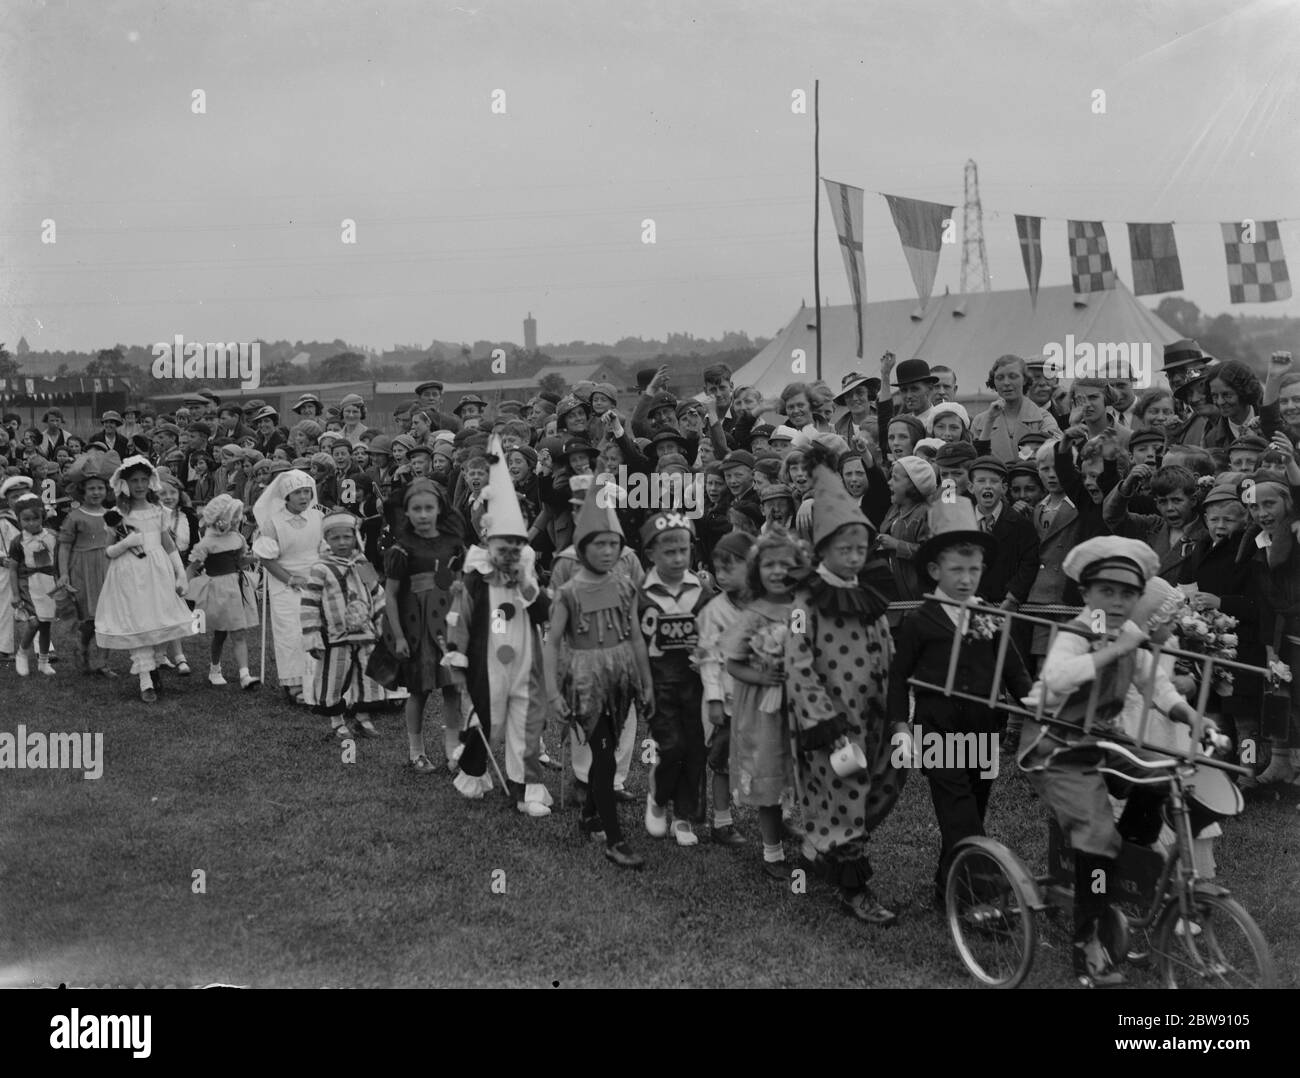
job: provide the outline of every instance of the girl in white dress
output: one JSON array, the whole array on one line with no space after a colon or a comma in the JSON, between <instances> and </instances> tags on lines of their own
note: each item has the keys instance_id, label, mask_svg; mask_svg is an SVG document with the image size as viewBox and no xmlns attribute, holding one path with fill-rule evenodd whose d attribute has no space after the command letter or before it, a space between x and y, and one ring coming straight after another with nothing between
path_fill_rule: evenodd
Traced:
<instances>
[{"instance_id":1,"label":"girl in white dress","mask_svg":"<svg viewBox=\"0 0 1300 1078\"><path fill-rule=\"evenodd\" d=\"M203 614L207 629L212 631L211 658L208 680L214 687L227 685L221 669L221 657L228 636L232 639L241 689L255 689L261 682L250 674L245 630L258 626L255 577L249 570L253 562L244 539L237 529L244 512L243 503L222 492L204 506L203 520L206 530L193 549L188 570L192 577L187 597Z\"/></svg>"},{"instance_id":2,"label":"girl in white dress","mask_svg":"<svg viewBox=\"0 0 1300 1078\"><path fill-rule=\"evenodd\" d=\"M116 528L116 541L105 550L111 560L96 610L96 640L99 648L131 651L132 672L138 676L142 700L155 702L155 646L193 635L192 614L182 598L186 589L185 571L171 535L165 527L158 497L162 487L156 468L143 456L132 456L122 463L109 481L121 507L122 521Z\"/></svg>"},{"instance_id":3,"label":"girl in white dress","mask_svg":"<svg viewBox=\"0 0 1300 1078\"><path fill-rule=\"evenodd\" d=\"M273 631L278 678L288 700L296 704L311 704L312 662L304 647L300 608L303 590L309 582L309 570L318 561L322 535L323 514L317 505L314 479L301 470L288 470L276 475L257 500L253 510L259 531L252 550L269 574L268 592L270 625Z\"/></svg>"}]
</instances>

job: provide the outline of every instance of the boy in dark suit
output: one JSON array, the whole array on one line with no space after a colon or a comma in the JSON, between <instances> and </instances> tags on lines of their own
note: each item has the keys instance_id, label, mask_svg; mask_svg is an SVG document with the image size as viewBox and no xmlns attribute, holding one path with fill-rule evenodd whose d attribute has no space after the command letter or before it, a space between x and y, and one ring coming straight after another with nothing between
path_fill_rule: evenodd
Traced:
<instances>
[{"instance_id":1,"label":"boy in dark suit","mask_svg":"<svg viewBox=\"0 0 1300 1078\"><path fill-rule=\"evenodd\" d=\"M979 598L991 604L1014 610L1027 600L1038 569L1038 536L1033 524L1006 504L1007 467L990 455L973 460L968 467L971 489L976 501L978 529L993 540L977 592Z\"/></svg>"},{"instance_id":2,"label":"boy in dark suit","mask_svg":"<svg viewBox=\"0 0 1300 1078\"><path fill-rule=\"evenodd\" d=\"M992 690L1002 619L939 601L976 602L985 562L995 554L996 539L978 528L970 501L959 496L930 506L930 537L919 548L915 561L934 583L934 593L904 619L898 632L888 687L888 715L897 722L909 714L909 692L915 691L915 714L923 729L921 754L941 835L941 850L935 878L936 901L941 905L955 845L963 838L984 835L983 823L996 767L983 771L977 761L984 753L973 751L980 741L988 754L997 753L1001 720L996 709L935 691L909 687L909 677L933 685L945 685L953 649L960 643L953 691L987 698ZM1032 683L1016 648L1008 648L1001 684L1017 701L1028 693ZM933 737L942 736L944 749L938 766L930 766Z\"/></svg>"}]
</instances>

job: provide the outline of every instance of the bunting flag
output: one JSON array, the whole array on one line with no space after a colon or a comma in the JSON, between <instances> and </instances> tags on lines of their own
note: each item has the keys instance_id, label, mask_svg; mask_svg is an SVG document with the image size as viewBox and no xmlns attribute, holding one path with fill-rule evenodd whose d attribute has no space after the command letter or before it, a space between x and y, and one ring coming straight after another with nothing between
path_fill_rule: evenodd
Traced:
<instances>
[{"instance_id":1,"label":"bunting flag","mask_svg":"<svg viewBox=\"0 0 1300 1078\"><path fill-rule=\"evenodd\" d=\"M1225 246L1231 304L1269 302L1288 299L1292 294L1277 221L1254 222L1251 231L1241 222L1222 223L1221 228Z\"/></svg>"},{"instance_id":2,"label":"bunting flag","mask_svg":"<svg viewBox=\"0 0 1300 1078\"><path fill-rule=\"evenodd\" d=\"M1137 296L1179 291L1184 287L1172 223L1137 224L1129 223L1128 227L1133 276L1133 293Z\"/></svg>"},{"instance_id":3,"label":"bunting flag","mask_svg":"<svg viewBox=\"0 0 1300 1078\"><path fill-rule=\"evenodd\" d=\"M864 356L866 292L864 250L863 246L864 198L863 189L824 179L841 250L857 319L856 355L859 359Z\"/></svg>"},{"instance_id":4,"label":"bunting flag","mask_svg":"<svg viewBox=\"0 0 1300 1078\"><path fill-rule=\"evenodd\" d=\"M1036 310L1036 301L1040 280L1042 264L1042 255L1041 232L1042 218L1016 214L1015 218L1017 231L1031 299L1031 304Z\"/></svg>"},{"instance_id":5,"label":"bunting flag","mask_svg":"<svg viewBox=\"0 0 1300 1078\"><path fill-rule=\"evenodd\" d=\"M936 275L944 229L944 222L951 220L953 206L905 198L885 194L923 307L929 301Z\"/></svg>"},{"instance_id":6,"label":"bunting flag","mask_svg":"<svg viewBox=\"0 0 1300 1078\"><path fill-rule=\"evenodd\" d=\"M1116 281L1109 253L1108 245L1102 221L1088 222L1069 220L1067 224L1067 234L1069 239L1072 281L1075 293L1082 294L1115 289Z\"/></svg>"}]
</instances>

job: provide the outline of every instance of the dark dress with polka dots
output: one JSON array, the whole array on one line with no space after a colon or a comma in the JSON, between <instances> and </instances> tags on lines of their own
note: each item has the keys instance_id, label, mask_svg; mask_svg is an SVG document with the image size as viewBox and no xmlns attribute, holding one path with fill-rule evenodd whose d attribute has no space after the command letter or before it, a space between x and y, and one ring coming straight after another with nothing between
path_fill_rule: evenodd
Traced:
<instances>
[{"instance_id":1,"label":"dark dress with polka dots","mask_svg":"<svg viewBox=\"0 0 1300 1078\"><path fill-rule=\"evenodd\" d=\"M453 683L447 668L440 665L444 652L437 642L447 634L446 617L451 605L451 589L459 577L464 551L460 538L441 534L431 539L421 538L408 530L384 555L384 572L387 579L401 581L397 599L402 632L410 648L410 658L399 662L399 682L413 694L426 693ZM412 588L411 578L432 573L434 588ZM391 649L392 637L386 630L385 639Z\"/></svg>"},{"instance_id":2,"label":"dark dress with polka dots","mask_svg":"<svg viewBox=\"0 0 1300 1078\"><path fill-rule=\"evenodd\" d=\"M786 644L787 688L790 718L799 737L800 751L796 762L802 786L802 814L806 839L826 865L830 881L852 888L864 885L872 873L866 856L868 835L889 814L901 791L907 771L893 768L886 691L893 646L882 597L870 589L838 587L815 575L796 593L793 610L806 612L805 632L791 631ZM834 772L830 758L840 734L862 747L867 760L866 770L843 779Z\"/></svg>"}]
</instances>

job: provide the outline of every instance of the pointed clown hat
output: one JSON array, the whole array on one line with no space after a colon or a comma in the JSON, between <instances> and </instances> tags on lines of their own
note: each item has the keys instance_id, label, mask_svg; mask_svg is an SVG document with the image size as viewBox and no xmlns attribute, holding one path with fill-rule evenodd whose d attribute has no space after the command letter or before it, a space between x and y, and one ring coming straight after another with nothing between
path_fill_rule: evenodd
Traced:
<instances>
[{"instance_id":1,"label":"pointed clown hat","mask_svg":"<svg viewBox=\"0 0 1300 1078\"><path fill-rule=\"evenodd\" d=\"M864 525L870 535L875 530L857 502L847 491L836 467L840 452L847 449L847 443L833 435L816 435L805 451L805 461L813 477L813 506L812 535L814 551L842 528L854 524Z\"/></svg>"},{"instance_id":2,"label":"pointed clown hat","mask_svg":"<svg viewBox=\"0 0 1300 1078\"><path fill-rule=\"evenodd\" d=\"M944 548L959 544L974 544L984 551L986 560L992 557L996 546L992 536L979 529L974 503L950 485L946 485L931 501L928 512L929 537L919 545L913 561L924 572L924 567L935 559Z\"/></svg>"},{"instance_id":3,"label":"pointed clown hat","mask_svg":"<svg viewBox=\"0 0 1300 1078\"><path fill-rule=\"evenodd\" d=\"M488 481L481 496L484 501L484 510L480 525L480 532L484 539L512 537L527 541L528 530L509 471L499 435L493 434L489 442L488 457L490 464Z\"/></svg>"},{"instance_id":4,"label":"pointed clown hat","mask_svg":"<svg viewBox=\"0 0 1300 1078\"><path fill-rule=\"evenodd\" d=\"M576 516L573 539L575 549L580 553L584 544L597 534L609 532L617 534L625 543L625 537L615 511L617 503L617 488L608 483L592 482L587 490L586 496Z\"/></svg>"}]
</instances>

